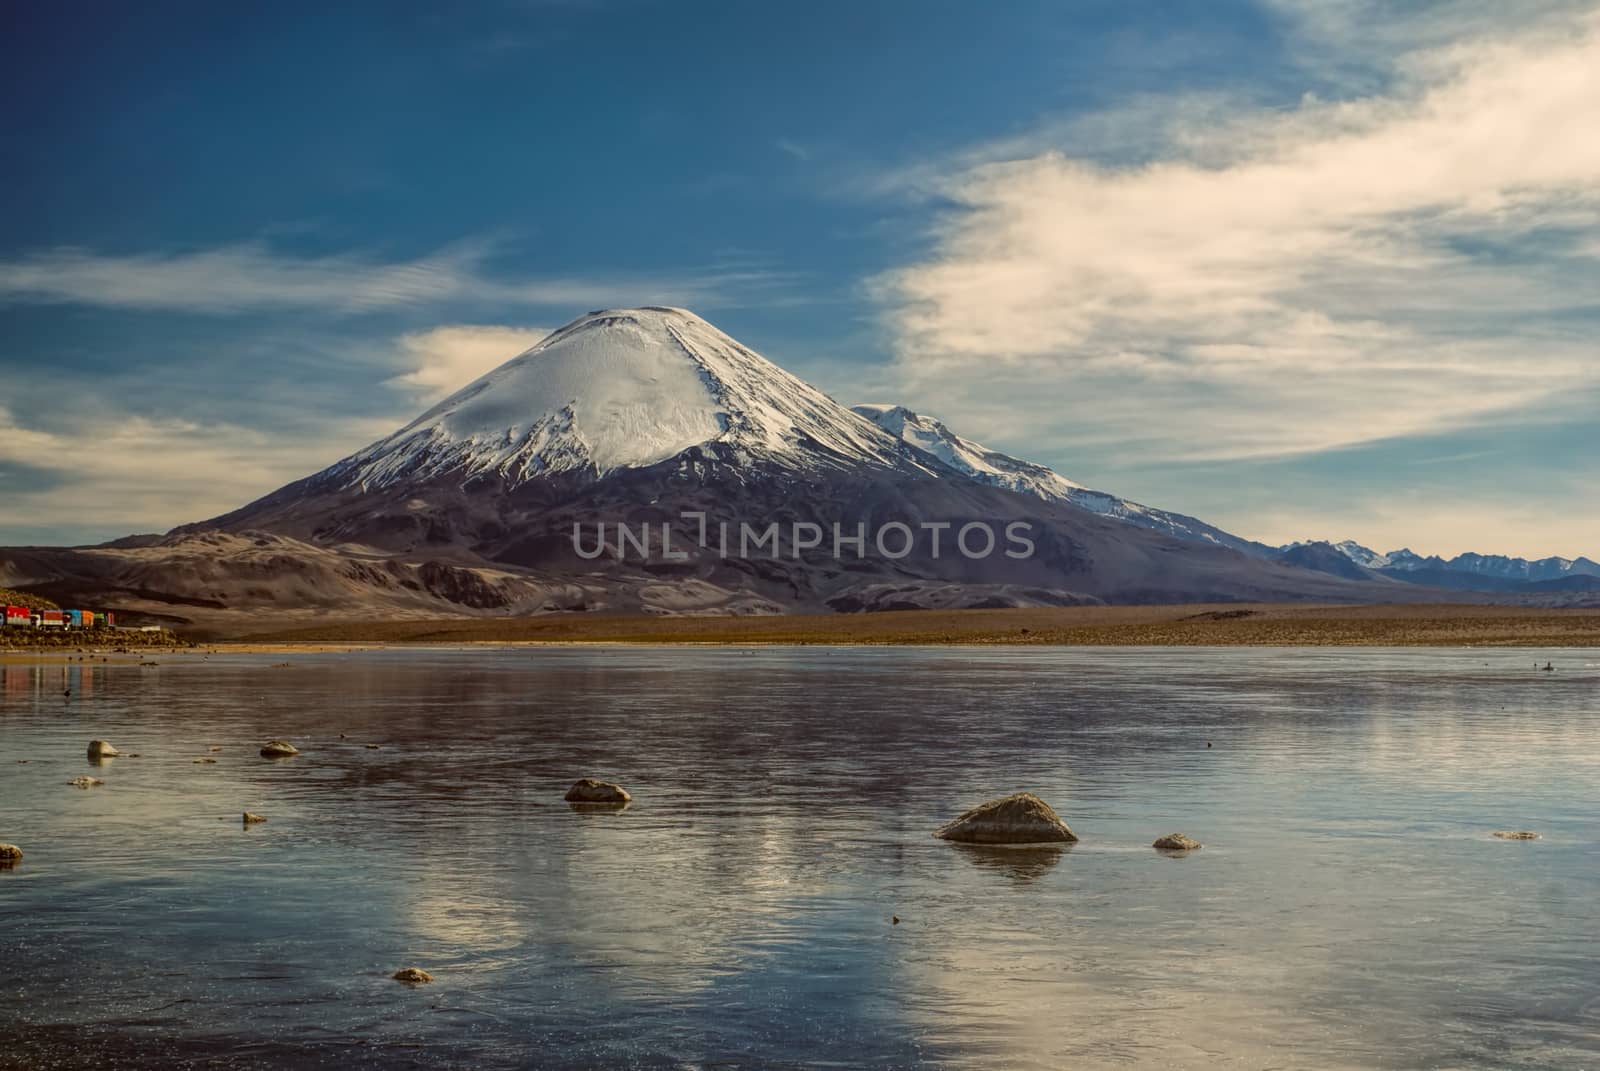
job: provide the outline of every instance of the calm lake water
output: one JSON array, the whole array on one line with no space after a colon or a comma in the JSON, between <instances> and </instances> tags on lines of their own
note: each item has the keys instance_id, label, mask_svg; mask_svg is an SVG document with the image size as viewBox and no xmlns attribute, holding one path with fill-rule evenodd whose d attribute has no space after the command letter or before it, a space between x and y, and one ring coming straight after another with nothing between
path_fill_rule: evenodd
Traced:
<instances>
[{"instance_id":1,"label":"calm lake water","mask_svg":"<svg viewBox=\"0 0 1600 1071\"><path fill-rule=\"evenodd\" d=\"M0 839L21 845L26 859L0 876L0 1067L321 1067L1600 1068L1600 651L528 648L270 655L158 655L161 664L0 665ZM981 800L1021 789L1043 795L1083 839L1068 851L972 850L930 838L932 828ZM618 780L635 795L624 813L575 813L561 796L582 775ZM1180 829L1206 844L1184 858L1159 855L1149 842ZM95 736L140 755L91 768L83 751ZM257 756L268 738L290 738L304 753L280 762ZM409 964L434 972L435 984L410 989L388 977ZM1537 842L1496 841L1491 830L1538 829ZM83 773L106 782L85 792L64 783ZM243 828L247 808L270 821Z\"/></svg>"}]
</instances>

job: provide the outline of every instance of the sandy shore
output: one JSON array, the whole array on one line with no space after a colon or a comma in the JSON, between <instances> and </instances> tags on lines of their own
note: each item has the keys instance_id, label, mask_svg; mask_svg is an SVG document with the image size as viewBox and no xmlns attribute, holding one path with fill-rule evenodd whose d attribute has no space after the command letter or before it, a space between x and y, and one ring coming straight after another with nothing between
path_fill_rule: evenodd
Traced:
<instances>
[{"instance_id":1,"label":"sandy shore","mask_svg":"<svg viewBox=\"0 0 1600 1071\"><path fill-rule=\"evenodd\" d=\"M207 645L219 649L287 652L378 644L537 644L542 643L792 645L974 645L1511 646L1544 647L1600 646L1600 610L1556 610L1470 605L1331 606L1270 604L1202 605L898 612L860 615L804 615L769 617L678 617L567 615L509 619L333 622L284 630L266 629Z\"/></svg>"}]
</instances>

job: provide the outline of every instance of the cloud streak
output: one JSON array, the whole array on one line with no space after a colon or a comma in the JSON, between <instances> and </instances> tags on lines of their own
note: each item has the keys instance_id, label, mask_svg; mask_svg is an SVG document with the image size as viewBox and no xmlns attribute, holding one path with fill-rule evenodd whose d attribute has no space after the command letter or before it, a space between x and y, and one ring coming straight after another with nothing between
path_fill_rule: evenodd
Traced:
<instances>
[{"instance_id":1,"label":"cloud streak","mask_svg":"<svg viewBox=\"0 0 1600 1071\"><path fill-rule=\"evenodd\" d=\"M672 276L627 275L505 278L488 271L489 246L470 243L411 260L386 262L349 253L314 257L287 255L256 242L193 251L112 255L69 246L37 251L0 263L0 304L82 304L117 308L223 314L282 308L313 309L346 314L465 301L504 307L586 307L648 303L728 304L744 291L760 292L783 282L783 276L755 268L687 272Z\"/></svg>"},{"instance_id":2,"label":"cloud streak","mask_svg":"<svg viewBox=\"0 0 1600 1071\"><path fill-rule=\"evenodd\" d=\"M1565 17L1516 37L1474 38L1404 55L1385 94L1335 103L1308 98L1290 112L1248 111L1170 130L1168 143L1148 164L1116 167L1049 152L961 169L942 183L954 206L938 225L930 257L877 280L907 397L985 434L999 430L1061 452L1092 443L1145 459L1220 459L1286 456L1466 426L1545 406L1600 383L1600 361L1590 328L1600 270L1591 254L1600 231L1600 143L1590 135L1600 88L1600 20L1592 13L1576 23Z\"/></svg>"}]
</instances>

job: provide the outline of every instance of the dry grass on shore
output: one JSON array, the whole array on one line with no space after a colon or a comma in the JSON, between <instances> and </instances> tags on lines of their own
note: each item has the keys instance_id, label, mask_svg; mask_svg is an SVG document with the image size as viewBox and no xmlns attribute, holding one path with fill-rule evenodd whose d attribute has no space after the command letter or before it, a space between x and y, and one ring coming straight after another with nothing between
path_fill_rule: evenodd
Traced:
<instances>
[{"instance_id":1,"label":"dry grass on shore","mask_svg":"<svg viewBox=\"0 0 1600 1071\"><path fill-rule=\"evenodd\" d=\"M241 630L229 639L250 643L593 643L779 645L962 645L1275 646L1600 646L1600 610L1554 610L1472 605L1313 606L1294 604L1209 605L912 611L853 615L804 615L765 617L672 617L569 614L505 619L334 622L288 629Z\"/></svg>"},{"instance_id":2,"label":"dry grass on shore","mask_svg":"<svg viewBox=\"0 0 1600 1071\"><path fill-rule=\"evenodd\" d=\"M163 649L190 646L187 641L171 632L151 633L133 630L94 629L93 630L16 628L0 632L0 650L64 650Z\"/></svg>"}]
</instances>

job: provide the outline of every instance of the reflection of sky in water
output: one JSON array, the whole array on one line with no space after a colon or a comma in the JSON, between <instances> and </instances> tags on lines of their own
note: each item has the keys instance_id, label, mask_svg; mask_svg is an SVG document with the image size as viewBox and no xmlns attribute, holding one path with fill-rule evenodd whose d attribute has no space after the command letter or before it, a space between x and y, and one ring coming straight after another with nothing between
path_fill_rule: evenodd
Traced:
<instances>
[{"instance_id":1,"label":"reflection of sky in water","mask_svg":"<svg viewBox=\"0 0 1600 1071\"><path fill-rule=\"evenodd\" d=\"M157 1067L190 1057L232 1066L324 1060L329 1066L848 1065L1059 1066L1532 1067L1592 1063L1600 1024L1600 973L1587 954L1600 934L1596 907L1600 673L1583 654L1545 653L1566 671L1536 676L1523 652L669 650L420 651L295 657L169 657L160 665L0 665L0 835L28 852L23 866L0 875L0 1051ZM1066 852L977 851L932 840L929 830L975 801L1022 787L1041 792L1084 839ZM574 813L560 797L578 775L616 778L636 795L622 813ZM101 789L69 789L93 736L142 755L106 765ZM1155 835L1182 829L1208 845L1176 859L1149 850ZM256 757L261 741L282 734L305 754L276 764ZM386 975L414 962L440 980L409 992ZM1507 826L1541 829L1544 841L1504 844L1485 835ZM268 814L268 824L242 828L243 809Z\"/></svg>"}]
</instances>

